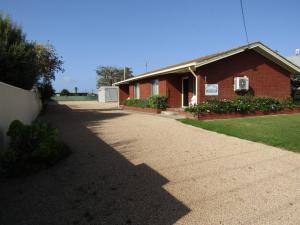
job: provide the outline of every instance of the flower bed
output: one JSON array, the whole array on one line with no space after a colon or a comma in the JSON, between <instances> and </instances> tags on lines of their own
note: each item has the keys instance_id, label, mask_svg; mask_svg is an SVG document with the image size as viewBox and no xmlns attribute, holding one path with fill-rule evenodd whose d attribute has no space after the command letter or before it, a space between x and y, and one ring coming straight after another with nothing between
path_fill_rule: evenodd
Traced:
<instances>
[{"instance_id":1,"label":"flower bed","mask_svg":"<svg viewBox=\"0 0 300 225\"><path fill-rule=\"evenodd\" d=\"M197 105L191 106L185 109L186 112L193 114L195 118L203 120L208 119L219 119L232 118L253 116L266 115L278 114L293 113L300 111L293 103L290 99L280 101L276 99L272 98L261 98L249 96L243 96L237 98L233 100L216 100L210 100Z\"/></svg>"},{"instance_id":2,"label":"flower bed","mask_svg":"<svg viewBox=\"0 0 300 225\"><path fill-rule=\"evenodd\" d=\"M261 116L268 115L285 114L300 113L300 109L284 109L280 111L268 112L259 111L246 113L240 113L236 112L230 113L199 113L198 115L194 115L194 118L200 120L205 120L224 119L237 118L248 117ZM191 118L190 116L187 118ZM194 114L189 114L192 115Z\"/></svg>"}]
</instances>

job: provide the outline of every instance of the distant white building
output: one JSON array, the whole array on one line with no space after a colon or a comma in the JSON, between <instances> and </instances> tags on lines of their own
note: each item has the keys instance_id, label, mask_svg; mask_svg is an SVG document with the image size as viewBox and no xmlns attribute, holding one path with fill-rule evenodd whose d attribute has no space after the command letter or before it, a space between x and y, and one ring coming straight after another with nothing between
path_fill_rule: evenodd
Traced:
<instances>
[{"instance_id":1,"label":"distant white building","mask_svg":"<svg viewBox=\"0 0 300 225\"><path fill-rule=\"evenodd\" d=\"M101 86L98 91L98 101L101 102L118 102L119 98L119 90L118 86Z\"/></svg>"}]
</instances>

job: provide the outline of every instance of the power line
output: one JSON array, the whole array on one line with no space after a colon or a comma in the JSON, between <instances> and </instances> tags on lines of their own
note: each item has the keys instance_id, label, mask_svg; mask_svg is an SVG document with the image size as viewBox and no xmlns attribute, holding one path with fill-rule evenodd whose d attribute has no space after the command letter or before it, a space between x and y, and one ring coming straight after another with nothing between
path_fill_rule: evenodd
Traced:
<instances>
[{"instance_id":1,"label":"power line","mask_svg":"<svg viewBox=\"0 0 300 225\"><path fill-rule=\"evenodd\" d=\"M245 19L244 11L243 7L244 9L243 4L243 0L240 0L241 12L242 12L243 22L245 32L246 38L248 44L249 46L249 40L247 30Z\"/></svg>"}]
</instances>

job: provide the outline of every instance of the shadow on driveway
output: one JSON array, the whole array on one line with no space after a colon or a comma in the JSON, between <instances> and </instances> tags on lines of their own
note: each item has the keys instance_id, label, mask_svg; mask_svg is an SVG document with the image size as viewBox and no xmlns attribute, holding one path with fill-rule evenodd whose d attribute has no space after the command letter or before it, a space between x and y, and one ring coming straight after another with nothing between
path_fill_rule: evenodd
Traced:
<instances>
[{"instance_id":1,"label":"shadow on driveway","mask_svg":"<svg viewBox=\"0 0 300 225\"><path fill-rule=\"evenodd\" d=\"M49 169L28 177L9 180L0 180L0 224L7 225L12 224L25 225L56 224L159 224L173 224L191 210L161 187L169 181L145 164L135 165L131 163L119 153L86 128L87 123L100 125L107 120L128 115L123 112L94 109L72 109L64 105L52 104L43 119L50 121L55 127L59 128L61 136L71 148L73 152L69 158Z\"/></svg>"}]
</instances>

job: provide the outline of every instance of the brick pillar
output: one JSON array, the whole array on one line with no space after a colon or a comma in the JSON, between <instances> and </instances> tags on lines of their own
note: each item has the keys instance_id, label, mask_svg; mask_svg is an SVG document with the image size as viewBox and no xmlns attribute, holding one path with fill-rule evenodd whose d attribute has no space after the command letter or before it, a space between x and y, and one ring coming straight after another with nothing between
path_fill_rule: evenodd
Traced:
<instances>
[{"instance_id":1,"label":"brick pillar","mask_svg":"<svg viewBox=\"0 0 300 225\"><path fill-rule=\"evenodd\" d=\"M205 81L204 76L200 74L199 76L198 74L198 103L200 103L204 101L205 101Z\"/></svg>"}]
</instances>

